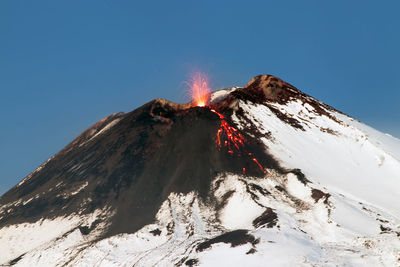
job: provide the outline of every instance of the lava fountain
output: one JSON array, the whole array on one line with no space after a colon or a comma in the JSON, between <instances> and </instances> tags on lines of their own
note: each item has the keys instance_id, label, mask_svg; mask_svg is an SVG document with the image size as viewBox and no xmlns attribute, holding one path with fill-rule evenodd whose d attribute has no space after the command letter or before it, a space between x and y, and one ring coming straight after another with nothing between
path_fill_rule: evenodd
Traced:
<instances>
[{"instance_id":1,"label":"lava fountain","mask_svg":"<svg viewBox=\"0 0 400 267\"><path fill-rule=\"evenodd\" d=\"M205 107L209 102L210 94L211 90L208 84L208 79L205 73L197 72L192 75L190 83L186 83L189 85L190 90L190 94L193 100L193 105L196 106L201 107Z\"/></svg>"}]
</instances>

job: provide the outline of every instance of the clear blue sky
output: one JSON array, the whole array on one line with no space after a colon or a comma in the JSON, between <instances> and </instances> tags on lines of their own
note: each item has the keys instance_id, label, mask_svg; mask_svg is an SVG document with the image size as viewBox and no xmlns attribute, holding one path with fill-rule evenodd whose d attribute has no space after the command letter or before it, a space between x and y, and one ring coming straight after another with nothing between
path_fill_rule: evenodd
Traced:
<instances>
[{"instance_id":1,"label":"clear blue sky","mask_svg":"<svg viewBox=\"0 0 400 267\"><path fill-rule=\"evenodd\" d=\"M209 73L213 88L246 84L249 79L258 74L274 74L309 94L385 132L400 137L400 72L400 1L204 1L128 1L106 0L31 1L3 0L0 4L0 104L1 123L0 134L0 194L5 192L52 155L58 151L89 126L105 116L118 111L130 111L156 97L161 97L178 102L184 102L182 81L186 80L191 71L198 69Z\"/></svg>"}]
</instances>

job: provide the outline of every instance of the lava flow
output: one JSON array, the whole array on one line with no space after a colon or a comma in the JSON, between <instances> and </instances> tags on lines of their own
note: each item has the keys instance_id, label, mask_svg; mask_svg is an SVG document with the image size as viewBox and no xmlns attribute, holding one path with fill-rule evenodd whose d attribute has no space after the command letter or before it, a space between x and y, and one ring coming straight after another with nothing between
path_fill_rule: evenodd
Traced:
<instances>
[{"instance_id":1,"label":"lava flow","mask_svg":"<svg viewBox=\"0 0 400 267\"><path fill-rule=\"evenodd\" d=\"M234 148L239 153L241 153L241 148L244 147L245 139L241 133L235 128L229 125L222 114L218 113L215 109L211 109L211 111L217 114L221 120L220 128L218 129L217 134L216 144L220 149L222 146L222 135L226 135L226 139L223 143L224 146L228 148L228 153L233 154L234 152Z\"/></svg>"},{"instance_id":2,"label":"lava flow","mask_svg":"<svg viewBox=\"0 0 400 267\"><path fill-rule=\"evenodd\" d=\"M244 152L246 140L242 134L234 127L230 126L223 115L218 112L214 109L210 108L212 112L218 115L221 121L220 127L217 132L216 145L220 150L224 145L227 149L229 154L233 154L237 153L240 158L243 154L251 158L251 159L265 175L266 171L263 167L253 155L252 153L242 153ZM243 168L243 175L246 175L246 170L247 169ZM225 135L225 141L223 138Z\"/></svg>"},{"instance_id":3,"label":"lava flow","mask_svg":"<svg viewBox=\"0 0 400 267\"><path fill-rule=\"evenodd\" d=\"M210 95L211 90L208 84L207 76L203 73L198 72L193 75L192 74L191 83L187 83L190 88L190 93L193 100L192 102L194 106L201 107L209 108L212 112L218 115L220 119L220 127L217 132L216 141L216 145L220 150L223 146L226 147L229 154L237 154L239 157L244 156L250 157L251 161L253 161L263 173L267 172L254 156L250 153L245 153L245 145L246 141L244 137L236 128L229 125L224 116L215 110L208 106ZM243 175L246 175L246 170L243 166Z\"/></svg>"}]
</instances>

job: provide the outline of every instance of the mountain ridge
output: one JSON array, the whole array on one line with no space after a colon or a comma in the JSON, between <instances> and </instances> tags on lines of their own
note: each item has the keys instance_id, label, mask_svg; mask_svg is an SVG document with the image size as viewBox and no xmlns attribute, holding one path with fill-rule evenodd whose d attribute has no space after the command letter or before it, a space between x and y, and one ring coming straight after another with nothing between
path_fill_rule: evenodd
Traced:
<instances>
[{"instance_id":1,"label":"mountain ridge","mask_svg":"<svg viewBox=\"0 0 400 267\"><path fill-rule=\"evenodd\" d=\"M394 203L399 194L393 189L400 184L400 141L383 136L331 107L305 94L293 86L271 75L255 76L245 87L230 88L210 95L211 104L205 107L196 107L194 103L177 104L164 99L155 99L128 113L115 113L94 124L9 191L0 197L0 249L8 252L0 257L0 263L23 266L34 263L38 265L128 265L142 266L157 265L240 265L245 262L252 266L257 266L266 261L276 265L300 263L305 266L329 263L358 265L361 255L369 265L397 263L400 256L400 211ZM26 229L27 235L18 235L18 229Z\"/></svg>"}]
</instances>

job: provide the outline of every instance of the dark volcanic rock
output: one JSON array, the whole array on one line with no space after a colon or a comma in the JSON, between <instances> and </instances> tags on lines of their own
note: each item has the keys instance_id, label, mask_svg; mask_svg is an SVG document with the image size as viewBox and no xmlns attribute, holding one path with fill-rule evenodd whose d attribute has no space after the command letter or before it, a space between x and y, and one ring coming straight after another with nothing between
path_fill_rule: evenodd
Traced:
<instances>
[{"instance_id":1,"label":"dark volcanic rock","mask_svg":"<svg viewBox=\"0 0 400 267\"><path fill-rule=\"evenodd\" d=\"M311 196L314 200L316 204L321 198L325 198L324 203L327 204L328 200L328 199L330 196L330 194L325 193L320 190L316 189L312 189L312 194Z\"/></svg>"},{"instance_id":2,"label":"dark volcanic rock","mask_svg":"<svg viewBox=\"0 0 400 267\"><path fill-rule=\"evenodd\" d=\"M197 246L197 251L202 251L212 246L213 244L218 243L230 243L232 248L233 247L241 245L248 243L255 245L260 241L257 239L246 230L239 229L234 231L228 232L206 241L201 243Z\"/></svg>"},{"instance_id":3,"label":"dark volcanic rock","mask_svg":"<svg viewBox=\"0 0 400 267\"><path fill-rule=\"evenodd\" d=\"M270 208L267 208L262 214L253 221L253 226L256 227L264 226L264 224L267 228L271 228L276 225L278 221L278 217L276 213Z\"/></svg>"}]
</instances>

